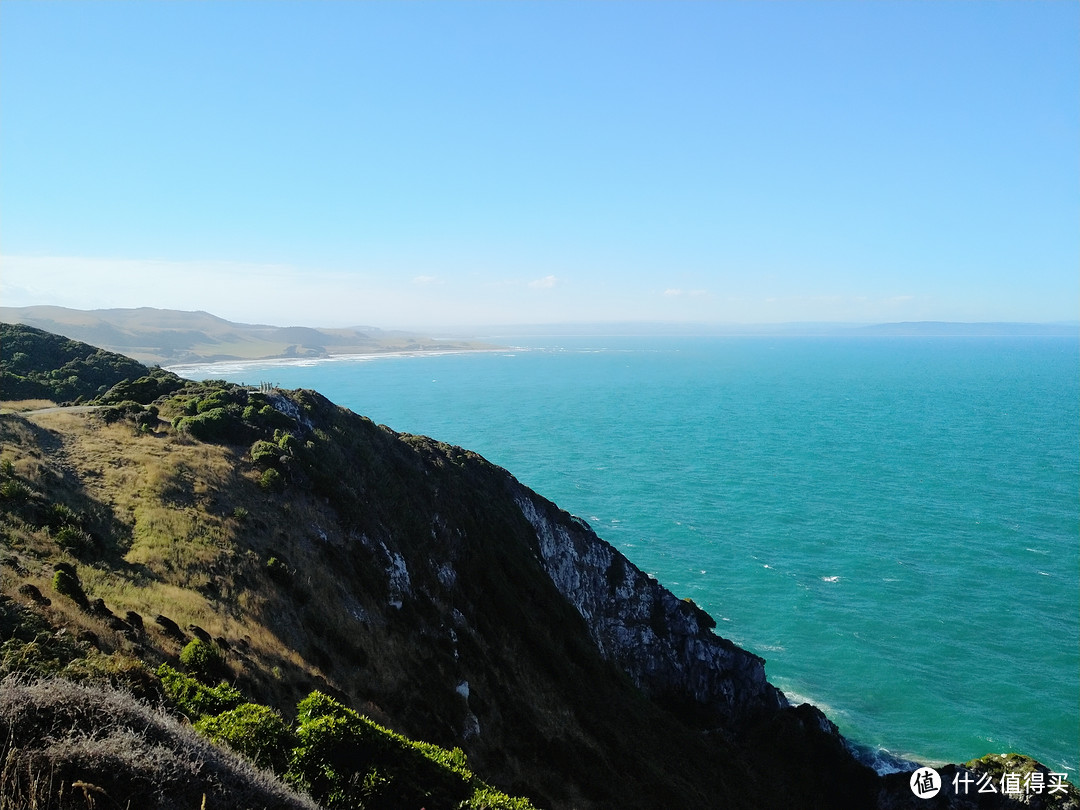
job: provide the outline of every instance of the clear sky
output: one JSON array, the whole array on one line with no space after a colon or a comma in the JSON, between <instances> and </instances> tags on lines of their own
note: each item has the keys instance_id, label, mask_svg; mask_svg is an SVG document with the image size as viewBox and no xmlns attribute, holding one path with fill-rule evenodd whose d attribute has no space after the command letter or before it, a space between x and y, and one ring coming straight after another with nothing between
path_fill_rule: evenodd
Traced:
<instances>
[{"instance_id":1,"label":"clear sky","mask_svg":"<svg viewBox=\"0 0 1080 810\"><path fill-rule=\"evenodd\" d=\"M1061 321L1080 314L1080 2L200 2L2 2L0 18L0 305L56 304L80 308L151 306L206 310L235 320L326 326L365 324L386 327L598 321L732 322L957 320Z\"/></svg>"}]
</instances>

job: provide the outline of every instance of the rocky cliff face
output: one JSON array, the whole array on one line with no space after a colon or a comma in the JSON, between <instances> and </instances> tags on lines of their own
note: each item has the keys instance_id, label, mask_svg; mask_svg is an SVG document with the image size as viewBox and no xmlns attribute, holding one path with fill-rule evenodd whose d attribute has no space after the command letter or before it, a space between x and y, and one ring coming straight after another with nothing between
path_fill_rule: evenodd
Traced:
<instances>
[{"instance_id":1,"label":"rocky cliff face","mask_svg":"<svg viewBox=\"0 0 1080 810\"><path fill-rule=\"evenodd\" d=\"M712 633L716 621L691 602L679 599L600 537L582 519L570 516L524 488L518 488L513 499L537 534L537 550L545 570L563 596L584 617L592 639L603 656L629 675L638 688L661 704L710 726L730 727L755 716L788 706L785 696L766 680L763 659Z\"/></svg>"}]
</instances>

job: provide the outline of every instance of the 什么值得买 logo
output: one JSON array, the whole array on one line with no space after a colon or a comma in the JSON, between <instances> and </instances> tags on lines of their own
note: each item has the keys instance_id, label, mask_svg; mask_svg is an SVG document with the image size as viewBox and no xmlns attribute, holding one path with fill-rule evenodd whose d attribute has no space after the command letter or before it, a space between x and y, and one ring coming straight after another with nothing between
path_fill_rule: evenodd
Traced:
<instances>
[{"instance_id":1,"label":"\u4ec0\u4e48\u503c\u5f97\u4e70 logo","mask_svg":"<svg viewBox=\"0 0 1080 810\"><path fill-rule=\"evenodd\" d=\"M1014 795L1067 793L1067 773L1034 770L1025 773L1007 772L996 779L989 773L980 773L960 767L951 780L954 795L966 795L970 792ZM934 798L943 788L941 775L932 767L922 767L912 773L909 784L914 795L922 799Z\"/></svg>"}]
</instances>

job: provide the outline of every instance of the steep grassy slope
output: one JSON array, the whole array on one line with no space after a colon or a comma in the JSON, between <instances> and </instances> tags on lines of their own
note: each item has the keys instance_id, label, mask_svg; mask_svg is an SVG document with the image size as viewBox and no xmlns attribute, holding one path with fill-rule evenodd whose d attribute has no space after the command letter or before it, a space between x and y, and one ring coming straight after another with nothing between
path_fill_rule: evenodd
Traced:
<instances>
[{"instance_id":1,"label":"steep grassy slope","mask_svg":"<svg viewBox=\"0 0 1080 810\"><path fill-rule=\"evenodd\" d=\"M141 433L126 419L109 425L102 414L45 413L28 419L6 416L1 424L5 460L9 465L3 590L73 636L92 634L99 649L149 662L174 661L187 641L204 632L225 650L230 679L259 701L287 710L313 688L320 688L407 734L443 745L465 747L479 772L496 774L503 787L536 796L542 805L606 803L645 806L671 796L691 798L691 806L706 806L729 790L722 770L709 768L712 751L646 699L591 646L580 616L559 596L522 539L529 527L509 502L491 504L490 476L503 474L474 456L415 437L400 438L305 392L294 403L314 423L310 465L299 455L281 454L267 465L250 461L250 445L203 444L165 425ZM58 560L73 564L88 603L103 600L95 612L56 592L53 581ZM113 620L131 611L143 617L143 631L133 633ZM262 487L263 468L284 471L279 483ZM27 585L52 599L49 606L33 605ZM183 630L177 636L152 619L161 615ZM636 780L627 788L626 762L633 762Z\"/></svg>"},{"instance_id":2,"label":"steep grassy slope","mask_svg":"<svg viewBox=\"0 0 1080 810\"><path fill-rule=\"evenodd\" d=\"M395 434L308 391L257 391L220 383L187 383L165 392L152 378L126 382L102 398L111 404L96 411L0 415L0 669L107 683L150 699L164 699L213 738L234 745L332 807L528 806L497 791L529 797L538 808L873 807L883 783L850 756L834 727L811 706L792 708L764 680L761 660L712 635L707 615L663 590L583 525L475 454L422 437Z\"/></svg>"}]
</instances>

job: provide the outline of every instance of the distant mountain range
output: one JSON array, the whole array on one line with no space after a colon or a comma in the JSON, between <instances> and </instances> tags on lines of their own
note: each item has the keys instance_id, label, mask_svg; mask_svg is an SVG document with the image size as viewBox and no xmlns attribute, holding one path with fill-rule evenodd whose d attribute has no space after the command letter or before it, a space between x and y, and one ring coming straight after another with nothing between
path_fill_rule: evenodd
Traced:
<instances>
[{"instance_id":1,"label":"distant mountain range","mask_svg":"<svg viewBox=\"0 0 1080 810\"><path fill-rule=\"evenodd\" d=\"M376 353L460 350L490 348L484 344L463 340L438 340L412 333L381 330L373 327L338 329L321 329L299 326L284 327L232 322L202 311L193 312L150 308L89 310L85 311L53 306L32 306L23 308L0 307L0 322L25 324L128 356L147 364L169 364Z\"/></svg>"}]
</instances>

